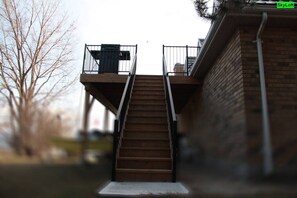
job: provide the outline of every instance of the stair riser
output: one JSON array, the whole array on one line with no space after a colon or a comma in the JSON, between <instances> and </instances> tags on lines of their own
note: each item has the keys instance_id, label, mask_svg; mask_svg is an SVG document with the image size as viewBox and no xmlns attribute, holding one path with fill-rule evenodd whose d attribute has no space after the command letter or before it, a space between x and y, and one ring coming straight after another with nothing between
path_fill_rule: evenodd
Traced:
<instances>
[{"instance_id":1,"label":"stair riser","mask_svg":"<svg viewBox=\"0 0 297 198\"><path fill-rule=\"evenodd\" d=\"M135 82L140 83L156 83L163 84L163 78L155 79L141 79L137 78L136 77Z\"/></svg>"},{"instance_id":2,"label":"stair riser","mask_svg":"<svg viewBox=\"0 0 297 198\"><path fill-rule=\"evenodd\" d=\"M135 82L134 87L141 88L149 88L149 87L154 89L155 88L163 88L164 91L164 86L163 82L161 83L144 82Z\"/></svg>"},{"instance_id":3,"label":"stair riser","mask_svg":"<svg viewBox=\"0 0 297 198\"><path fill-rule=\"evenodd\" d=\"M118 160L117 165L118 168L137 169L171 169L171 163L168 159L168 161L157 161L147 160L149 161L141 160L120 160L122 159Z\"/></svg>"},{"instance_id":4,"label":"stair riser","mask_svg":"<svg viewBox=\"0 0 297 198\"><path fill-rule=\"evenodd\" d=\"M146 118L138 117L129 117L128 115L127 122L128 123L134 123L141 124L139 123L150 124L166 124L167 122L167 118L160 118L150 117Z\"/></svg>"},{"instance_id":5,"label":"stair riser","mask_svg":"<svg viewBox=\"0 0 297 198\"><path fill-rule=\"evenodd\" d=\"M132 97L144 97L149 96L154 97L152 96L159 97L165 97L165 96L164 92L154 92L146 91L140 90L142 91L133 91Z\"/></svg>"},{"instance_id":6,"label":"stair riser","mask_svg":"<svg viewBox=\"0 0 297 198\"><path fill-rule=\"evenodd\" d=\"M124 137L141 138L168 138L168 133L160 132L124 132Z\"/></svg>"},{"instance_id":7,"label":"stair riser","mask_svg":"<svg viewBox=\"0 0 297 198\"><path fill-rule=\"evenodd\" d=\"M163 95L152 95L149 94L145 95L134 95L131 97L135 100L165 100L165 96Z\"/></svg>"},{"instance_id":8,"label":"stair riser","mask_svg":"<svg viewBox=\"0 0 297 198\"><path fill-rule=\"evenodd\" d=\"M130 123L132 124L126 123L125 130L132 130L136 131L134 130L141 131L147 131L162 130L160 131L168 130L168 125L162 124L163 125L159 124L154 124L156 125L148 124L140 124Z\"/></svg>"},{"instance_id":9,"label":"stair riser","mask_svg":"<svg viewBox=\"0 0 297 198\"><path fill-rule=\"evenodd\" d=\"M140 99L136 100L132 99L130 103L131 106L141 106L139 105L148 106L163 106L164 109L164 107L166 108L165 100L161 99L163 100L138 100Z\"/></svg>"},{"instance_id":10,"label":"stair riser","mask_svg":"<svg viewBox=\"0 0 297 198\"><path fill-rule=\"evenodd\" d=\"M129 111L136 111L134 110L139 111L166 111L166 106L164 104L160 105L151 105L137 104L133 104L131 103L129 107Z\"/></svg>"},{"instance_id":11,"label":"stair riser","mask_svg":"<svg viewBox=\"0 0 297 198\"><path fill-rule=\"evenodd\" d=\"M138 173L122 172L118 172L117 171L116 176L117 181L143 181L152 182L156 181L163 182L170 182L171 180L171 173Z\"/></svg>"},{"instance_id":12,"label":"stair riser","mask_svg":"<svg viewBox=\"0 0 297 198\"><path fill-rule=\"evenodd\" d=\"M139 91L152 92L164 92L164 88L163 86L159 86L155 87L157 86L154 87L140 86L135 85L133 88L133 93L134 91L139 92Z\"/></svg>"},{"instance_id":13,"label":"stair riser","mask_svg":"<svg viewBox=\"0 0 297 198\"><path fill-rule=\"evenodd\" d=\"M167 115L166 111L139 111L131 110L133 111L129 111L128 114L129 117L162 117L164 118L165 116L165 119Z\"/></svg>"},{"instance_id":14,"label":"stair riser","mask_svg":"<svg viewBox=\"0 0 297 198\"><path fill-rule=\"evenodd\" d=\"M123 157L154 157L161 158L163 157L168 158L170 157L170 153L169 150L151 150L133 149L121 149L120 152L120 156Z\"/></svg>"},{"instance_id":15,"label":"stair riser","mask_svg":"<svg viewBox=\"0 0 297 198\"><path fill-rule=\"evenodd\" d=\"M135 95L140 94L144 94L159 95L164 95L164 93L165 93L163 89L157 90L140 90L142 89L137 90L133 89L133 94L137 94Z\"/></svg>"},{"instance_id":16,"label":"stair riser","mask_svg":"<svg viewBox=\"0 0 297 198\"><path fill-rule=\"evenodd\" d=\"M149 89L147 88L151 89L151 88L153 89L160 88L164 90L164 86L162 82L162 84L160 83L144 83L140 82L140 83L135 82L134 86L133 91L134 89L134 88L139 89Z\"/></svg>"},{"instance_id":17,"label":"stair riser","mask_svg":"<svg viewBox=\"0 0 297 198\"><path fill-rule=\"evenodd\" d=\"M139 80L163 80L163 76L161 75L157 76L153 75L155 76L149 75L137 75L136 79Z\"/></svg>"},{"instance_id":18,"label":"stair riser","mask_svg":"<svg viewBox=\"0 0 297 198\"><path fill-rule=\"evenodd\" d=\"M140 79L163 79L163 76L161 75L137 75L137 77L135 78Z\"/></svg>"},{"instance_id":19,"label":"stair riser","mask_svg":"<svg viewBox=\"0 0 297 198\"><path fill-rule=\"evenodd\" d=\"M169 148L169 139L168 141L164 140L165 141L157 140L128 140L124 138L122 141L122 146L125 147L141 147L145 148L150 147L156 147Z\"/></svg>"},{"instance_id":20,"label":"stair riser","mask_svg":"<svg viewBox=\"0 0 297 198\"><path fill-rule=\"evenodd\" d=\"M137 97L132 97L131 100L132 105L134 103L144 104L144 105L148 103L152 105L166 105L165 96L163 99L163 97L147 96L149 97L143 96L135 96Z\"/></svg>"}]
</instances>

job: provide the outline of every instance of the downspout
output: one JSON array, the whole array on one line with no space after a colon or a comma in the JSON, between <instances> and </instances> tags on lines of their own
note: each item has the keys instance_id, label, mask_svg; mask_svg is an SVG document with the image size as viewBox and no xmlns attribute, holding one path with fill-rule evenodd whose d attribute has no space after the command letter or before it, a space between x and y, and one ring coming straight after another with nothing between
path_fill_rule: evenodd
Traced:
<instances>
[{"instance_id":1,"label":"downspout","mask_svg":"<svg viewBox=\"0 0 297 198\"><path fill-rule=\"evenodd\" d=\"M272 151L270 133L270 126L268 109L267 102L267 96L265 79L264 68L263 57L261 36L266 24L267 20L268 17L266 12L263 12L262 17L262 21L258 30L256 40L257 46L258 60L259 68L261 96L262 110L262 119L263 141L263 164L264 174L267 175L271 174L273 170L273 166Z\"/></svg>"}]
</instances>

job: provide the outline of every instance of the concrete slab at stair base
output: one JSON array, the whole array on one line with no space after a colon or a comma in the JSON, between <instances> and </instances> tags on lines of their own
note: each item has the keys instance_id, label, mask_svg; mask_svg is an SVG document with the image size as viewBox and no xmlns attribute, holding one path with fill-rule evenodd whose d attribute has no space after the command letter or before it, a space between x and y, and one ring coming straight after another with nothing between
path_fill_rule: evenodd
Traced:
<instances>
[{"instance_id":1,"label":"concrete slab at stair base","mask_svg":"<svg viewBox=\"0 0 297 198\"><path fill-rule=\"evenodd\" d=\"M184 195L189 194L189 190L181 183L177 182L178 183L166 182L110 182L97 193L101 196L115 197L132 196L136 196L157 195Z\"/></svg>"}]
</instances>

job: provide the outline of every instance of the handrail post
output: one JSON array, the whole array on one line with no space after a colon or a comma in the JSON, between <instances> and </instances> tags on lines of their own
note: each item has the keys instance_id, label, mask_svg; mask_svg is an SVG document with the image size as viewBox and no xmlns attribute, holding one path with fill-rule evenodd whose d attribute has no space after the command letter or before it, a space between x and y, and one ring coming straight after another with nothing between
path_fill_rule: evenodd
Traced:
<instances>
[{"instance_id":1,"label":"handrail post","mask_svg":"<svg viewBox=\"0 0 297 198\"><path fill-rule=\"evenodd\" d=\"M135 56L137 56L138 49L138 45L136 43L135 47L136 46ZM136 72L137 58L135 60L135 72ZM133 67L133 66L132 65L132 67Z\"/></svg>"},{"instance_id":2,"label":"handrail post","mask_svg":"<svg viewBox=\"0 0 297 198\"><path fill-rule=\"evenodd\" d=\"M173 153L174 151L173 162L173 176L172 181L175 182L176 182L176 169L177 153L178 149L177 148L178 144L177 139L177 122L175 121L173 121L173 134L174 132L173 137L174 137L173 144L174 149Z\"/></svg>"},{"instance_id":3,"label":"handrail post","mask_svg":"<svg viewBox=\"0 0 297 198\"><path fill-rule=\"evenodd\" d=\"M83 63L82 73L84 73L85 64L86 52L87 44L85 44L84 52Z\"/></svg>"},{"instance_id":4,"label":"handrail post","mask_svg":"<svg viewBox=\"0 0 297 198\"><path fill-rule=\"evenodd\" d=\"M114 125L113 142L113 149L112 166L112 172L111 181L115 181L116 175L116 161L117 153L118 137L118 121L116 118L114 121Z\"/></svg>"},{"instance_id":5,"label":"handrail post","mask_svg":"<svg viewBox=\"0 0 297 198\"><path fill-rule=\"evenodd\" d=\"M188 45L186 45L186 66L185 64L186 68L187 76L189 76L189 73L188 68L189 70L188 65Z\"/></svg>"}]
</instances>

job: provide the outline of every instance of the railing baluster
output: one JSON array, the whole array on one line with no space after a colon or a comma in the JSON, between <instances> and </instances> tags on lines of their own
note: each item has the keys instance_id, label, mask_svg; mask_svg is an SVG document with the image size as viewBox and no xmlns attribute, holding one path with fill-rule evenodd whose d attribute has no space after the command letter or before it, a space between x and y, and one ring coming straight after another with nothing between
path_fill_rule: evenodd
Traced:
<instances>
[{"instance_id":1,"label":"railing baluster","mask_svg":"<svg viewBox=\"0 0 297 198\"><path fill-rule=\"evenodd\" d=\"M98 73L100 68L100 65L104 63L101 61L101 53L102 55L101 45L85 45L84 57L83 64L82 73ZM124 73L129 73L132 67L133 60L136 55L137 51L136 52L137 45L120 45L120 52L121 52L125 53L122 59L129 58L129 60L118 60L119 61L118 66L118 72L119 74ZM109 59L105 59L104 64L108 66L115 63L113 62L117 60ZM104 51L105 55L106 54L109 58L113 52L114 54L114 51Z\"/></svg>"},{"instance_id":2,"label":"railing baluster","mask_svg":"<svg viewBox=\"0 0 297 198\"><path fill-rule=\"evenodd\" d=\"M188 56L188 45L186 45L186 59L185 64L187 65L185 65L187 76L189 76L188 65L188 59L189 61Z\"/></svg>"},{"instance_id":3,"label":"railing baluster","mask_svg":"<svg viewBox=\"0 0 297 198\"><path fill-rule=\"evenodd\" d=\"M170 74L178 75L183 74L187 76L189 76L190 75L193 62L193 57L197 57L199 53L199 47L195 46L187 46L189 45L183 46L167 46L163 45L163 56L165 57L166 61L167 73ZM183 70L181 71L176 71L175 69L175 65L176 67L177 63L182 64L179 66L183 65Z\"/></svg>"}]
</instances>

